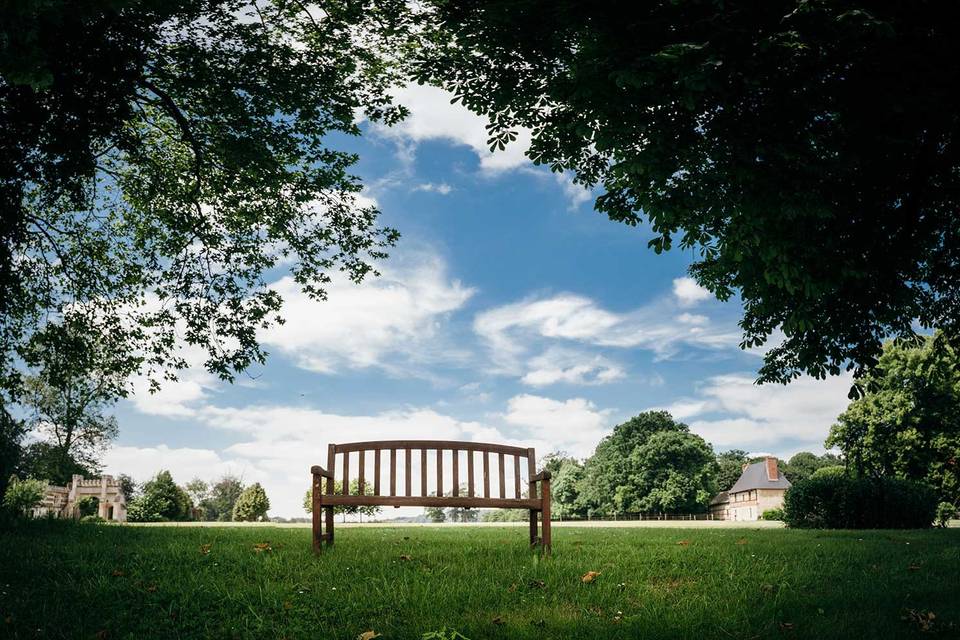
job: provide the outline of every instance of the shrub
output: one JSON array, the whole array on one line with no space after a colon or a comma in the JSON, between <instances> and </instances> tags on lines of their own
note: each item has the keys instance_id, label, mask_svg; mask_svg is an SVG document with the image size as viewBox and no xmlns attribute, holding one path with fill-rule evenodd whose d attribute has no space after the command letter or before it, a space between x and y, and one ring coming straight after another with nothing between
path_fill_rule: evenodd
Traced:
<instances>
[{"instance_id":1,"label":"shrub","mask_svg":"<svg viewBox=\"0 0 960 640\"><path fill-rule=\"evenodd\" d=\"M846 475L846 470L844 466L840 465L832 465L819 468L812 473L810 477L812 478L829 477L837 477Z\"/></svg>"},{"instance_id":2,"label":"shrub","mask_svg":"<svg viewBox=\"0 0 960 640\"><path fill-rule=\"evenodd\" d=\"M142 494L130 503L127 510L127 519L132 522L153 522L171 520L184 520L189 519L192 509L192 504L185 491L175 484L170 473L166 471L160 471L154 478L144 484Z\"/></svg>"},{"instance_id":3,"label":"shrub","mask_svg":"<svg viewBox=\"0 0 960 640\"><path fill-rule=\"evenodd\" d=\"M107 521L100 517L96 515L86 515L80 518L80 523L88 523L97 524L106 523Z\"/></svg>"},{"instance_id":4,"label":"shrub","mask_svg":"<svg viewBox=\"0 0 960 640\"><path fill-rule=\"evenodd\" d=\"M937 507L936 511L935 520L936 525L940 527L947 527L949 520L957 514L957 508L952 504L948 502L940 502Z\"/></svg>"},{"instance_id":5,"label":"shrub","mask_svg":"<svg viewBox=\"0 0 960 640\"><path fill-rule=\"evenodd\" d=\"M824 475L795 483L785 494L784 520L788 526L796 528L836 528L859 529L884 528L929 528L933 522L937 503L936 492L929 486L915 481L892 478L854 478L848 476Z\"/></svg>"},{"instance_id":6,"label":"shrub","mask_svg":"<svg viewBox=\"0 0 960 640\"><path fill-rule=\"evenodd\" d=\"M86 496L77 501L77 507L81 519L90 516L95 516L99 506L99 499L94 496Z\"/></svg>"},{"instance_id":7,"label":"shrub","mask_svg":"<svg viewBox=\"0 0 960 640\"><path fill-rule=\"evenodd\" d=\"M233 521L253 521L266 520L266 516L270 506L269 500L266 495L265 491L258 482L244 489L237 500L233 510Z\"/></svg>"},{"instance_id":8,"label":"shrub","mask_svg":"<svg viewBox=\"0 0 960 640\"><path fill-rule=\"evenodd\" d=\"M46 482L29 478L24 480L12 477L5 493L3 503L6 508L17 515L29 515L29 511L40 504L46 491Z\"/></svg>"},{"instance_id":9,"label":"shrub","mask_svg":"<svg viewBox=\"0 0 960 640\"><path fill-rule=\"evenodd\" d=\"M781 508L776 508L765 510L761 515L762 520L778 521L782 521L784 518L784 510Z\"/></svg>"}]
</instances>

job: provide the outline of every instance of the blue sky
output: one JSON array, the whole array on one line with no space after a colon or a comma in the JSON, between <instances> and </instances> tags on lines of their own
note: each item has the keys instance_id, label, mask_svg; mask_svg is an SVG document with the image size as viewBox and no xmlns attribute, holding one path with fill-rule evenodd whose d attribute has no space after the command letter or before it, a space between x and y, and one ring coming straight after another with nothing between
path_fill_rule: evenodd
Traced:
<instances>
[{"instance_id":1,"label":"blue sky","mask_svg":"<svg viewBox=\"0 0 960 640\"><path fill-rule=\"evenodd\" d=\"M525 135L504 152L492 154L485 147L484 121L449 102L449 96L437 89L409 86L396 96L413 111L399 127L366 126L364 138L336 140L339 147L360 153L357 172L367 186L363 197L379 204L383 222L404 234L388 261L381 265L382 277L359 285L334 279L327 303L309 301L278 271L272 285L284 296L286 324L261 334L271 359L230 386L195 368L153 396L138 383L138 393L117 408L121 435L106 456L107 471L145 479L161 468L169 468L180 483L196 476L211 480L229 471L263 484L272 499L271 515L303 516L300 504L311 464L325 463L326 443L379 438L438 438L509 442L586 457L616 423L646 409L666 407L719 450L738 448L787 456L799 450L820 451L831 421L846 405L850 379L800 380L787 387L752 384L762 354L739 351L739 304L718 302L685 275L694 254L674 251L658 256L646 247L651 231L617 224L594 212L590 193L524 159Z\"/></svg>"}]
</instances>

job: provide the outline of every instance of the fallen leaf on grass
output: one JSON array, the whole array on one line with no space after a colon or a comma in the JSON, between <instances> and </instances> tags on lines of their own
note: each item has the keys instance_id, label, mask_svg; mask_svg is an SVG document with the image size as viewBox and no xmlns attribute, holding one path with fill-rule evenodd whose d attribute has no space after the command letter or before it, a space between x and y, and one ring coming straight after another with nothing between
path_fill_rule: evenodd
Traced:
<instances>
[{"instance_id":1,"label":"fallen leaf on grass","mask_svg":"<svg viewBox=\"0 0 960 640\"><path fill-rule=\"evenodd\" d=\"M410 555L400 555L399 558L402 561L410 561L412 560L412 556Z\"/></svg>"},{"instance_id":2,"label":"fallen leaf on grass","mask_svg":"<svg viewBox=\"0 0 960 640\"><path fill-rule=\"evenodd\" d=\"M545 581L541 580L532 580L528 583L528 587L535 589L545 589Z\"/></svg>"},{"instance_id":3,"label":"fallen leaf on grass","mask_svg":"<svg viewBox=\"0 0 960 640\"><path fill-rule=\"evenodd\" d=\"M369 630L362 633L358 636L357 640L373 640L374 638L381 637L381 634L377 633L373 630Z\"/></svg>"},{"instance_id":4,"label":"fallen leaf on grass","mask_svg":"<svg viewBox=\"0 0 960 640\"><path fill-rule=\"evenodd\" d=\"M499 615L492 620L492 624L497 625L503 625L506 623L505 622Z\"/></svg>"},{"instance_id":5,"label":"fallen leaf on grass","mask_svg":"<svg viewBox=\"0 0 960 640\"><path fill-rule=\"evenodd\" d=\"M516 591L518 587L517 583L512 583L508 589L508 592L512 593Z\"/></svg>"},{"instance_id":6,"label":"fallen leaf on grass","mask_svg":"<svg viewBox=\"0 0 960 640\"><path fill-rule=\"evenodd\" d=\"M109 631L104 629L96 632L95 637L99 640L103 640L109 637Z\"/></svg>"},{"instance_id":7,"label":"fallen leaf on grass","mask_svg":"<svg viewBox=\"0 0 960 640\"><path fill-rule=\"evenodd\" d=\"M289 601L284 601L283 606L284 610L290 611L293 607L292 603Z\"/></svg>"},{"instance_id":8,"label":"fallen leaf on grass","mask_svg":"<svg viewBox=\"0 0 960 640\"><path fill-rule=\"evenodd\" d=\"M111 575L114 577L123 577L125 574L122 570L116 569L114 570L113 570Z\"/></svg>"},{"instance_id":9,"label":"fallen leaf on grass","mask_svg":"<svg viewBox=\"0 0 960 640\"><path fill-rule=\"evenodd\" d=\"M678 542L677 541L677 545L682 546L687 546L691 543L687 540L682 540Z\"/></svg>"},{"instance_id":10,"label":"fallen leaf on grass","mask_svg":"<svg viewBox=\"0 0 960 640\"><path fill-rule=\"evenodd\" d=\"M912 571L916 571L920 569L922 565L915 563L908 565L908 570Z\"/></svg>"},{"instance_id":11,"label":"fallen leaf on grass","mask_svg":"<svg viewBox=\"0 0 960 640\"><path fill-rule=\"evenodd\" d=\"M790 622L782 622L778 624L781 631L790 631L794 629L794 624Z\"/></svg>"},{"instance_id":12,"label":"fallen leaf on grass","mask_svg":"<svg viewBox=\"0 0 960 640\"><path fill-rule=\"evenodd\" d=\"M201 555L205 555L209 554L212 547L212 545L210 544L201 544L200 547L200 551Z\"/></svg>"},{"instance_id":13,"label":"fallen leaf on grass","mask_svg":"<svg viewBox=\"0 0 960 640\"><path fill-rule=\"evenodd\" d=\"M622 621L623 617L623 612L621 611L617 611L616 615L612 619L614 623L619 623Z\"/></svg>"},{"instance_id":14,"label":"fallen leaf on grass","mask_svg":"<svg viewBox=\"0 0 960 640\"><path fill-rule=\"evenodd\" d=\"M595 571L587 571L581 578L582 583L590 583L594 581L602 573Z\"/></svg>"},{"instance_id":15,"label":"fallen leaf on grass","mask_svg":"<svg viewBox=\"0 0 960 640\"><path fill-rule=\"evenodd\" d=\"M149 592L156 592L157 590L157 586L155 585L149 585L146 587L146 591Z\"/></svg>"},{"instance_id":16,"label":"fallen leaf on grass","mask_svg":"<svg viewBox=\"0 0 960 640\"><path fill-rule=\"evenodd\" d=\"M776 590L776 586L772 584L765 584L761 585L761 591L765 593L772 593Z\"/></svg>"},{"instance_id":17,"label":"fallen leaf on grass","mask_svg":"<svg viewBox=\"0 0 960 640\"><path fill-rule=\"evenodd\" d=\"M747 539L743 538L741 538L736 541L737 546L738 545L744 545L748 543Z\"/></svg>"},{"instance_id":18,"label":"fallen leaf on grass","mask_svg":"<svg viewBox=\"0 0 960 640\"><path fill-rule=\"evenodd\" d=\"M253 545L253 549L259 553L266 551L268 552L273 550L269 542L265 542L263 543L257 543Z\"/></svg>"},{"instance_id":19,"label":"fallen leaf on grass","mask_svg":"<svg viewBox=\"0 0 960 640\"><path fill-rule=\"evenodd\" d=\"M912 623L924 632L934 631L934 623L936 616L933 611L918 611L914 609L905 609L901 619Z\"/></svg>"}]
</instances>

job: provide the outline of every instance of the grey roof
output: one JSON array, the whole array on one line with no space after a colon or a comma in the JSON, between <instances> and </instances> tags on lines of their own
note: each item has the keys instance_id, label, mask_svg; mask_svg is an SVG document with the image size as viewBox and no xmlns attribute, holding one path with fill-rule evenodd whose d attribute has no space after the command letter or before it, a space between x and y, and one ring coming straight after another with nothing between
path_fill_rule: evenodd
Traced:
<instances>
[{"instance_id":1,"label":"grey roof","mask_svg":"<svg viewBox=\"0 0 960 640\"><path fill-rule=\"evenodd\" d=\"M727 491L722 491L710 501L710 505L724 504L729 502L729 497Z\"/></svg>"},{"instance_id":2,"label":"grey roof","mask_svg":"<svg viewBox=\"0 0 960 640\"><path fill-rule=\"evenodd\" d=\"M740 477L734 485L729 491L730 494L751 490L760 489L788 489L792 484L780 473L776 480L771 480L768 476L766 469L766 461L761 461L750 465L743 471Z\"/></svg>"}]
</instances>

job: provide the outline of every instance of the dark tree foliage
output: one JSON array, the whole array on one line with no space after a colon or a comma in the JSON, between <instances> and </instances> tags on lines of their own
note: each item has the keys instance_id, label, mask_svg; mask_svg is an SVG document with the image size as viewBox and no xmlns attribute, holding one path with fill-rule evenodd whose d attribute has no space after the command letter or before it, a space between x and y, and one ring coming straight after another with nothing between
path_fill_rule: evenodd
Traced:
<instances>
[{"instance_id":1,"label":"dark tree foliage","mask_svg":"<svg viewBox=\"0 0 960 640\"><path fill-rule=\"evenodd\" d=\"M405 5L398 0L336 0L317 6L283 0L99 0L77 3L60 0L25 0L0 6L0 389L13 398L18 388L18 371L36 334L49 323L82 324L91 332L111 337L113 349L102 355L105 365L119 372L146 371L155 382L186 364L177 346L182 340L206 353L205 367L226 379L265 357L256 340L257 330L276 320L282 301L265 283L271 269L287 265L306 293L321 299L332 272L340 270L355 281L364 278L398 235L377 225L377 209L358 203L359 180L348 172L356 156L330 147L333 134L358 135L357 112L388 123L402 115L385 92L395 76L390 63L394 44L404 32Z\"/></svg>"},{"instance_id":2,"label":"dark tree foliage","mask_svg":"<svg viewBox=\"0 0 960 640\"><path fill-rule=\"evenodd\" d=\"M746 451L735 449L717 454L716 459L718 466L716 481L719 490L724 491L729 490L736 482L742 474L743 470L743 465L748 463L748 456Z\"/></svg>"},{"instance_id":3,"label":"dark tree foliage","mask_svg":"<svg viewBox=\"0 0 960 640\"><path fill-rule=\"evenodd\" d=\"M758 379L786 382L805 372L820 377L852 367L859 375L875 363L885 337L913 337L915 326L940 327L952 343L960 343L960 94L960 7L957 3L778 0L766 2L523 0L504 2L433 0L421 16L426 28L415 71L419 80L441 84L473 111L491 116L490 146L502 146L523 126L533 131L530 158L557 171L572 170L581 184L602 189L595 207L615 221L652 228L651 246L659 252L676 245L700 253L690 273L722 300L737 295L743 300L743 347L757 347L780 329L785 339L768 351Z\"/></svg>"},{"instance_id":4,"label":"dark tree foliage","mask_svg":"<svg viewBox=\"0 0 960 640\"><path fill-rule=\"evenodd\" d=\"M919 348L908 348L888 342L877 365L865 380L867 391L863 397L852 402L831 428L826 444L842 450L850 468L856 475L876 478L892 476L926 482L936 488L941 500L960 505L960 358L957 351L943 344L941 334L929 337Z\"/></svg>"},{"instance_id":5,"label":"dark tree foliage","mask_svg":"<svg viewBox=\"0 0 960 640\"><path fill-rule=\"evenodd\" d=\"M22 478L31 477L44 480L53 484L63 486L71 480L73 475L81 475L85 477L96 476L100 470L98 465L88 465L77 459L68 451L52 442L38 441L29 444L22 450L18 467L18 476Z\"/></svg>"},{"instance_id":6,"label":"dark tree foliage","mask_svg":"<svg viewBox=\"0 0 960 640\"><path fill-rule=\"evenodd\" d=\"M788 526L796 528L839 529L888 529L929 528L933 523L937 508L937 494L933 488L921 482L890 477L872 478L835 475L808 478L792 486L785 494L783 519Z\"/></svg>"}]
</instances>

